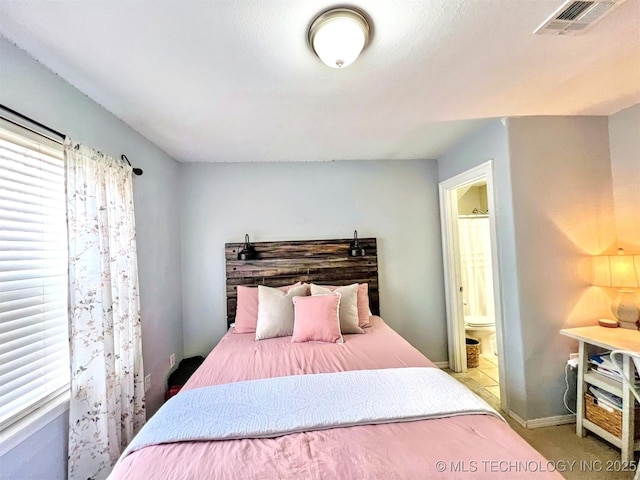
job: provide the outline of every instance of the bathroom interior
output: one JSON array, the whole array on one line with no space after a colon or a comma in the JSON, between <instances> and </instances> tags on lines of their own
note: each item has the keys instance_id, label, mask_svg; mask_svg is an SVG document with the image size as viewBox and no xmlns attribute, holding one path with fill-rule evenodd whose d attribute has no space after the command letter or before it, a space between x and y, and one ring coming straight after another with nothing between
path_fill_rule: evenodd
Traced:
<instances>
[{"instance_id":1,"label":"bathroom interior","mask_svg":"<svg viewBox=\"0 0 640 480\"><path fill-rule=\"evenodd\" d=\"M478 361L468 365L468 375L493 395L499 399L500 397L494 300L490 228L487 198L487 186L483 180L457 189L458 205L458 225L461 275L463 291L464 307L465 335L467 339L474 339L480 341L480 352Z\"/></svg>"}]
</instances>

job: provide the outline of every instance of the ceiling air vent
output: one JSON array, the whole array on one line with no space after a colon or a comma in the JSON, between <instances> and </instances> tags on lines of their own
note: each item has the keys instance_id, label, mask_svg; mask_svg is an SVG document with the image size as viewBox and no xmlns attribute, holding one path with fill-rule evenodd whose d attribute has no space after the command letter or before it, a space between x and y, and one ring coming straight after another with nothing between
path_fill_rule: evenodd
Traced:
<instances>
[{"instance_id":1,"label":"ceiling air vent","mask_svg":"<svg viewBox=\"0 0 640 480\"><path fill-rule=\"evenodd\" d=\"M570 0L566 2L557 10L541 25L533 33L537 34L575 35L583 32L615 8L622 4L626 0L588 0L578 1Z\"/></svg>"}]
</instances>

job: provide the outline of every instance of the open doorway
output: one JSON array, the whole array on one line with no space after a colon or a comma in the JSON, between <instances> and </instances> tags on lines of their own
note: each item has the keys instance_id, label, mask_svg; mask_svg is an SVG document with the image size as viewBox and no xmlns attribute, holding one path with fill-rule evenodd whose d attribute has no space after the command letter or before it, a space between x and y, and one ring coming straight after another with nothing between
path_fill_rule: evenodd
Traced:
<instances>
[{"instance_id":1,"label":"open doorway","mask_svg":"<svg viewBox=\"0 0 640 480\"><path fill-rule=\"evenodd\" d=\"M440 183L441 209L449 355L449 368L455 372L467 372L471 378L498 399L503 410L507 412L503 348L503 320L500 307L501 302L498 261L498 249L493 182L492 162L490 161Z\"/></svg>"}]
</instances>

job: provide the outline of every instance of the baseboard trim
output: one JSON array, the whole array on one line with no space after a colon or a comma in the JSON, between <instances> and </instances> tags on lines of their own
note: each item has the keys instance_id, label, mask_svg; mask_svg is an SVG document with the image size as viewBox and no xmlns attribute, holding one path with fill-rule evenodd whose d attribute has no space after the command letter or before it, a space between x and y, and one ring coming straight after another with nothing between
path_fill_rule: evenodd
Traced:
<instances>
[{"instance_id":1,"label":"baseboard trim","mask_svg":"<svg viewBox=\"0 0 640 480\"><path fill-rule=\"evenodd\" d=\"M540 418L529 420L524 420L514 412L510 410L508 415L524 428L528 429L532 429L551 426L556 426L575 423L576 421L575 415L572 414Z\"/></svg>"},{"instance_id":2,"label":"baseboard trim","mask_svg":"<svg viewBox=\"0 0 640 480\"><path fill-rule=\"evenodd\" d=\"M442 369L448 369L449 367L449 362L447 361L444 361L440 362L433 362L435 365Z\"/></svg>"},{"instance_id":3,"label":"baseboard trim","mask_svg":"<svg viewBox=\"0 0 640 480\"><path fill-rule=\"evenodd\" d=\"M526 422L527 426L526 428L532 429L537 428L551 426L555 426L575 423L576 421L575 415L571 414L563 415L533 419Z\"/></svg>"},{"instance_id":4,"label":"baseboard trim","mask_svg":"<svg viewBox=\"0 0 640 480\"><path fill-rule=\"evenodd\" d=\"M524 428L528 428L526 426L526 421L524 420L518 415L514 412L510 410L509 411L509 416Z\"/></svg>"}]
</instances>

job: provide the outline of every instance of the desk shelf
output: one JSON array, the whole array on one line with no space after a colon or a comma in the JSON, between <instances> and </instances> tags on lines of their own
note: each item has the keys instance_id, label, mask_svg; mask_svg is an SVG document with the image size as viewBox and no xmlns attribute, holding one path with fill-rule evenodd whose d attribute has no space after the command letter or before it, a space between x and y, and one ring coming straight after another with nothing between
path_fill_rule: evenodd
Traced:
<instances>
[{"instance_id":1,"label":"desk shelf","mask_svg":"<svg viewBox=\"0 0 640 480\"><path fill-rule=\"evenodd\" d=\"M622 448L622 439L616 436L605 430L596 424L586 419L583 419L583 426L592 432L604 439L618 448ZM634 450L640 450L640 440L636 440L633 445Z\"/></svg>"},{"instance_id":2,"label":"desk shelf","mask_svg":"<svg viewBox=\"0 0 640 480\"><path fill-rule=\"evenodd\" d=\"M562 329L561 334L579 341L576 428L576 434L581 437L586 436L587 429L621 449L621 459L625 462L633 462L635 451L640 449L640 442L635 437L635 419L636 415L634 397L628 385L624 382L620 382L589 369L589 355L602 350L617 350L640 351L640 332L621 328L606 328L597 326ZM584 394L590 384L622 398L622 434L620 438L613 435L586 418ZM634 370L631 359L627 357L624 361L624 374L631 376Z\"/></svg>"},{"instance_id":3,"label":"desk shelf","mask_svg":"<svg viewBox=\"0 0 640 480\"><path fill-rule=\"evenodd\" d=\"M616 380L598 373L593 370L589 370L583 377L584 382L593 385L602 389L617 396L622 397L623 393L622 382Z\"/></svg>"}]
</instances>

